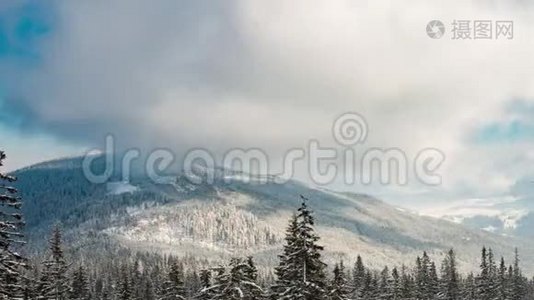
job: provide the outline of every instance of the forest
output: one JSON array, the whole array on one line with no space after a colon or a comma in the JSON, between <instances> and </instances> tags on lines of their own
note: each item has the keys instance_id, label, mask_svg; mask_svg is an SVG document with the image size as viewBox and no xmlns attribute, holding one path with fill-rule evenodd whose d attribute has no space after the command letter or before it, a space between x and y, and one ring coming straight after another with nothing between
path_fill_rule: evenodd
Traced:
<instances>
[{"instance_id":1,"label":"forest","mask_svg":"<svg viewBox=\"0 0 534 300\"><path fill-rule=\"evenodd\" d=\"M510 300L534 299L534 280L523 275L519 252L516 248L514 260L507 263L503 257L495 257L493 250L481 245L479 269L476 273L459 274L455 250L451 248L440 262L433 261L425 251L410 265L390 266L378 270L367 267L364 258L359 256L355 262L341 261L329 266L324 262L323 247L315 230L315 219L305 197L301 196L302 204L288 221L283 247L279 252L277 265L273 270L258 267L253 257L235 257L223 264L217 264L194 257L165 255L121 249L91 258L69 255L71 244L64 241L61 224L54 225L47 240L49 249L43 254L25 253L24 230L25 221L21 209L24 201L12 184L16 178L0 172L0 299L29 299L64 300L68 299L99 300L165 300L188 299L208 300L237 299L256 300L260 299L313 300L383 299ZM0 150L0 167L6 156Z\"/></svg>"}]
</instances>

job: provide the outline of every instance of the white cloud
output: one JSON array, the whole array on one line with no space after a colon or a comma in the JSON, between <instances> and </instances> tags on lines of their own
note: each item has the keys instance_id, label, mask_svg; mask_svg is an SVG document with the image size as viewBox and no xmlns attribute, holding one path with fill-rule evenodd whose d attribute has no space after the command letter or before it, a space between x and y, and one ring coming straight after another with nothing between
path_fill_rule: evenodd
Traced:
<instances>
[{"instance_id":1,"label":"white cloud","mask_svg":"<svg viewBox=\"0 0 534 300\"><path fill-rule=\"evenodd\" d=\"M370 130L367 147L401 147L411 158L420 148L431 147L440 148L448 157L443 168L444 186L439 189L414 185L404 188L393 187L394 195L412 195L414 190L425 198L471 197L475 194L505 194L515 180L529 172L522 157L531 144L473 146L469 141L472 131L494 121L506 118L506 103L515 98L534 99L534 80L533 9L520 1L501 4L484 1L413 1L409 4L392 1L264 1L234 1L216 4L202 1L134 1L57 1L59 19L52 38L45 43L41 68L24 74L23 80L11 83L25 103L38 117L40 125L68 138L84 139L92 143L103 143L106 132L114 132L125 146L164 146L181 150L200 145L220 152L230 147L262 147L277 155L291 147L302 146L310 138L318 138L331 143L330 130L334 117L348 111L358 111L368 119ZM480 40L458 41L450 39L450 23L455 19L511 19L516 23L514 40ZM433 19L444 20L448 34L441 40L429 39L425 32L426 23ZM387 195L387 189L377 191Z\"/></svg>"}]
</instances>

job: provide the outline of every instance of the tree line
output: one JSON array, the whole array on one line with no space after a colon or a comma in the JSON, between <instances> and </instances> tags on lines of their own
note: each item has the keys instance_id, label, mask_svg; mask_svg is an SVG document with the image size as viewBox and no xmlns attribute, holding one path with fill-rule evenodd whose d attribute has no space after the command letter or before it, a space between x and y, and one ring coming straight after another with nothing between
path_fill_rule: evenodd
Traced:
<instances>
[{"instance_id":1,"label":"tree line","mask_svg":"<svg viewBox=\"0 0 534 300\"><path fill-rule=\"evenodd\" d=\"M300 207L289 221L278 265L270 272L260 272L253 257L232 258L225 264L211 265L204 263L202 268L192 268L185 258L152 254L128 253L98 260L68 259L66 254L60 226L55 226L48 240L48 250L43 259L22 257L17 250L24 244L22 235L24 223L20 210L22 202L15 189L9 185L16 179L0 172L0 273L0 299L79 300L174 300L185 299L212 300L318 300L383 299L387 300L408 299L429 300L433 299L456 300L511 300L534 299L534 282L523 275L517 249L512 264L507 264L503 258L496 259L491 248L482 247L479 272L464 275L459 273L454 249L449 250L439 266L425 252L417 258L412 266L395 266L377 270L367 267L360 255L350 268L346 266L346 262L340 261L330 268L323 260L323 248L319 242L320 238L315 231L315 219L304 198ZM0 151L0 167L6 155Z\"/></svg>"}]
</instances>

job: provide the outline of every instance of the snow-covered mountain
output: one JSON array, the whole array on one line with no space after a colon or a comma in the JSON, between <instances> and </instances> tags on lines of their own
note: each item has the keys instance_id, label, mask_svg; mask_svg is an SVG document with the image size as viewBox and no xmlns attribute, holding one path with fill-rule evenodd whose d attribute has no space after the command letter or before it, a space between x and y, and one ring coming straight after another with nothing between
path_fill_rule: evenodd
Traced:
<instances>
[{"instance_id":1,"label":"snow-covered mountain","mask_svg":"<svg viewBox=\"0 0 534 300\"><path fill-rule=\"evenodd\" d=\"M476 229L481 229L490 232L502 235L513 236L521 238L534 239L534 198L530 197L520 197L511 196L497 199L470 199L451 204L446 207L431 209L425 213L431 216L438 217Z\"/></svg>"},{"instance_id":2,"label":"snow-covered mountain","mask_svg":"<svg viewBox=\"0 0 534 300\"><path fill-rule=\"evenodd\" d=\"M317 228L329 259L353 261L359 253L366 258L371 267L410 263L425 250L437 259L452 246L456 249L460 266L464 271L477 268L480 248L484 245L493 248L496 254L511 258L515 247L521 250L526 271L534 273L534 243L527 239L522 239L471 228L445 220L418 215L389 205L368 195L345 193L311 187L295 181L280 184L270 181L264 184L242 182L237 175L230 181L222 180L223 176L211 184L194 184L180 175L166 184L155 184L140 174L127 182L121 181L118 173L109 184L92 184L83 177L80 158L73 158L40 164L17 171L18 185L25 200L24 210L31 244L38 245L51 224L59 220L68 228L67 235L76 246L82 248L88 244L79 241L91 241L91 247L97 247L99 241L110 241L135 250L160 252L203 257L209 260L217 260L231 256L254 254L261 264L272 265L276 262L288 220L300 203L300 194L309 198L309 205L315 211Z\"/></svg>"}]
</instances>

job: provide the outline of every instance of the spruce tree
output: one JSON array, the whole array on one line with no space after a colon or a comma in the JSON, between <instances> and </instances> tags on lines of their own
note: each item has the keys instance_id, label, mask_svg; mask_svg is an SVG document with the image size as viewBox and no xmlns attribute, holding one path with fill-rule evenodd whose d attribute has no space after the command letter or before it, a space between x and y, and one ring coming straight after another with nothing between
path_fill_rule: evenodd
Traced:
<instances>
[{"instance_id":1,"label":"spruce tree","mask_svg":"<svg viewBox=\"0 0 534 300\"><path fill-rule=\"evenodd\" d=\"M229 270L226 272L219 272L214 286L216 294L211 298L214 300L260 300L263 291L251 277L250 279L247 275L251 274L249 264L241 259L233 258L230 262Z\"/></svg>"},{"instance_id":2,"label":"spruce tree","mask_svg":"<svg viewBox=\"0 0 534 300\"><path fill-rule=\"evenodd\" d=\"M185 289L183 279L183 275L177 262L172 262L168 273L167 280L163 284L163 291L162 295L157 299L161 300L181 300L185 299Z\"/></svg>"},{"instance_id":3,"label":"spruce tree","mask_svg":"<svg viewBox=\"0 0 534 300\"><path fill-rule=\"evenodd\" d=\"M460 293L459 278L457 270L456 261L456 257L453 249L450 249L447 254L442 263L441 270L441 277L440 286L439 299L450 300L455 300L460 299Z\"/></svg>"},{"instance_id":4,"label":"spruce tree","mask_svg":"<svg viewBox=\"0 0 534 300\"><path fill-rule=\"evenodd\" d=\"M391 280L390 282L389 268L386 266L382 271L380 274L379 290L379 299L384 300L391 300L393 296L392 287Z\"/></svg>"},{"instance_id":5,"label":"spruce tree","mask_svg":"<svg viewBox=\"0 0 534 300\"><path fill-rule=\"evenodd\" d=\"M524 295L524 284L521 270L519 264L520 262L518 250L516 247L514 254L515 254L513 268L512 267L513 272L511 277L510 286L510 297L514 299L521 299Z\"/></svg>"},{"instance_id":6,"label":"spruce tree","mask_svg":"<svg viewBox=\"0 0 534 300\"><path fill-rule=\"evenodd\" d=\"M280 257L280 263L276 270L278 278L274 286L271 296L275 299L308 300L325 299L327 294L325 269L326 265L321 259L321 254L323 247L318 245L319 238L314 231L314 219L311 212L308 208L306 202L307 199L302 196L303 201L301 206L298 210L298 214L291 219L290 224L287 230L286 241L283 254Z\"/></svg>"},{"instance_id":7,"label":"spruce tree","mask_svg":"<svg viewBox=\"0 0 534 300\"><path fill-rule=\"evenodd\" d=\"M507 274L507 270L504 258L502 256L501 259L498 272L497 296L497 299L502 300L506 300L509 298L508 293L508 285Z\"/></svg>"},{"instance_id":8,"label":"spruce tree","mask_svg":"<svg viewBox=\"0 0 534 300\"><path fill-rule=\"evenodd\" d=\"M357 258L353 271L352 285L353 293L354 298L357 298L360 293L364 283L366 273L366 269L361 256L359 255L358 254Z\"/></svg>"},{"instance_id":9,"label":"spruce tree","mask_svg":"<svg viewBox=\"0 0 534 300\"><path fill-rule=\"evenodd\" d=\"M133 292L133 288L131 282L129 271L129 268L125 264L121 266L121 267L118 280L117 281L115 293L115 298L118 300L132 300L134 299Z\"/></svg>"},{"instance_id":10,"label":"spruce tree","mask_svg":"<svg viewBox=\"0 0 534 300\"><path fill-rule=\"evenodd\" d=\"M396 300L404 298L403 297L402 280L397 268L395 266L392 271L392 288L391 286L392 298L390 298Z\"/></svg>"},{"instance_id":11,"label":"spruce tree","mask_svg":"<svg viewBox=\"0 0 534 300\"><path fill-rule=\"evenodd\" d=\"M485 299L489 299L488 295L490 286L490 273L488 261L488 255L486 247L482 248L480 268L480 273L476 279L477 298Z\"/></svg>"},{"instance_id":12,"label":"spruce tree","mask_svg":"<svg viewBox=\"0 0 534 300\"><path fill-rule=\"evenodd\" d=\"M348 281L346 277L345 268L342 261L335 265L333 272L333 279L331 283L329 295L329 299L334 300L346 300L350 299L350 290L348 285Z\"/></svg>"},{"instance_id":13,"label":"spruce tree","mask_svg":"<svg viewBox=\"0 0 534 300\"><path fill-rule=\"evenodd\" d=\"M86 272L84 267L80 265L77 270L73 273L73 277L71 286L70 291L70 299L75 300L87 300L91 299L91 297L89 289L89 285Z\"/></svg>"},{"instance_id":14,"label":"spruce tree","mask_svg":"<svg viewBox=\"0 0 534 300\"><path fill-rule=\"evenodd\" d=\"M21 240L23 236L21 232L24 225L21 209L21 199L17 194L17 190L9 185L17 179L0 172L0 299L12 299L21 294L23 277L22 269L26 266L25 259L17 252L16 248L25 243ZM6 157L4 152L0 150L0 167L3 166L3 161Z\"/></svg>"},{"instance_id":15,"label":"spruce tree","mask_svg":"<svg viewBox=\"0 0 534 300\"><path fill-rule=\"evenodd\" d=\"M43 262L43 269L39 285L39 299L54 300L64 300L68 298L69 286L69 280L67 277L68 266L64 256L64 253L62 247L62 237L61 230L57 224L53 229L51 237L49 240L49 252L50 250L49 258Z\"/></svg>"},{"instance_id":16,"label":"spruce tree","mask_svg":"<svg viewBox=\"0 0 534 300\"><path fill-rule=\"evenodd\" d=\"M211 288L212 284L211 282L212 278L212 274L210 270L202 270L200 273L200 289L195 297L195 299L202 300L207 300L211 299Z\"/></svg>"}]
</instances>

